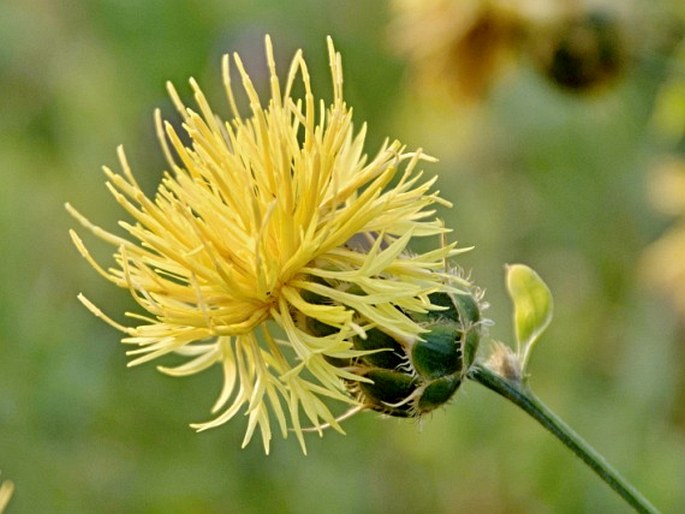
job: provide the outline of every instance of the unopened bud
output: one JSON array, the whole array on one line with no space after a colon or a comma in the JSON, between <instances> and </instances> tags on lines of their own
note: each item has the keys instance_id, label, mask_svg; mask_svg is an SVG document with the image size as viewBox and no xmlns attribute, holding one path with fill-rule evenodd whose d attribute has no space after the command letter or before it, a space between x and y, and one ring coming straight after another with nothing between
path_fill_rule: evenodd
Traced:
<instances>
[{"instance_id":1,"label":"unopened bud","mask_svg":"<svg viewBox=\"0 0 685 514\"><path fill-rule=\"evenodd\" d=\"M366 330L366 337L356 336L352 342L356 351L369 352L346 362L333 362L337 365L348 367L368 381L348 382L348 388L364 407L397 417L416 417L431 411L447 403L453 396L462 382L468 369L473 363L480 340L482 324L478 294L470 292L437 292L429 295L429 300L434 308L423 313L405 312L407 316L427 330L412 342L400 341L383 331L381 327ZM307 323L308 328L317 332L326 332L320 323Z\"/></svg>"}]
</instances>

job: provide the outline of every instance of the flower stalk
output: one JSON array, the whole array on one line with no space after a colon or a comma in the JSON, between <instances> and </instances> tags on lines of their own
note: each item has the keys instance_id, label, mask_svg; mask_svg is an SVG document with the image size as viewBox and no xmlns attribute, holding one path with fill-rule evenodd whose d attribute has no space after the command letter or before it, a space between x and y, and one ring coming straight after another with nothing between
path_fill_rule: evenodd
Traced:
<instances>
[{"instance_id":1,"label":"flower stalk","mask_svg":"<svg viewBox=\"0 0 685 514\"><path fill-rule=\"evenodd\" d=\"M543 403L537 398L528 385L520 381L505 378L483 364L475 364L468 372L467 377L483 385L516 405L537 421L567 447L586 464L605 482L639 513L652 514L659 512L654 506L595 450L581 437Z\"/></svg>"}]
</instances>

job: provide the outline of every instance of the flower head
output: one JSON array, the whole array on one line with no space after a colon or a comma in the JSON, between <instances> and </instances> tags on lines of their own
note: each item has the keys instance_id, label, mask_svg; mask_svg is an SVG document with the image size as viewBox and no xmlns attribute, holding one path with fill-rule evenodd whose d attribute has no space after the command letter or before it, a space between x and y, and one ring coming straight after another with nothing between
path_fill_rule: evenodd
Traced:
<instances>
[{"instance_id":1,"label":"flower head","mask_svg":"<svg viewBox=\"0 0 685 514\"><path fill-rule=\"evenodd\" d=\"M532 34L529 51L536 66L551 83L566 91L576 93L587 93L603 91L609 86L616 83L627 67L629 50L628 39L622 26L622 21L616 9L601 7L587 8L580 10L571 9L564 15L537 28Z\"/></svg>"},{"instance_id":2,"label":"flower head","mask_svg":"<svg viewBox=\"0 0 685 514\"><path fill-rule=\"evenodd\" d=\"M459 101L481 100L509 63L516 57L522 34L524 19L522 12L529 5L497 0L394 0L395 19L391 29L391 39L399 51L407 55L413 69L413 74L427 91L434 91L445 87Z\"/></svg>"},{"instance_id":3,"label":"flower head","mask_svg":"<svg viewBox=\"0 0 685 514\"><path fill-rule=\"evenodd\" d=\"M68 211L88 230L116 248L113 267L105 268L96 262L74 230L70 235L81 254L104 278L129 292L146 314L127 313L137 323L129 327L114 321L81 295L82 302L95 314L126 334L122 342L130 346L131 366L173 353L188 359L182 366L158 368L171 376L191 375L217 364L223 368L224 386L211 412L218 413L212 421L194 425L199 431L222 424L243 410L248 420L243 446L247 444L258 426L268 452L273 416L283 436L294 431L304 450L303 417L320 432L325 424L341 430L325 399L357 404L346 385L365 379L353 368L335 365L336 359L349 359L364 354L352 342L377 328L406 345L418 340L427 330L411 315L436 309L427 296L454 287L445 271L445 259L459 252L454 245L441 245L423 253L408 253L410 240L434 235L444 239L445 227L434 215L435 204L448 205L431 189L435 179L423 180L417 164L432 160L419 150L409 152L399 141L385 142L373 159L364 155L365 126L354 132L351 111L343 100L341 59L329 38L328 47L334 99L327 107L312 94L308 69L300 51L295 54L284 83L278 78L270 38L265 38L271 97L265 102L260 99L238 55L233 60L251 108L248 117L240 115L234 95L228 55L223 59L223 79L233 118L224 123L215 114L195 81L190 79L197 108L186 107L170 84L169 92L182 117L190 145L156 112L158 132L169 166L153 199L146 196L138 185L121 149L119 155L123 174L104 168L108 190L134 220L119 222L128 235L125 239L97 226L67 204ZM312 321L328 328L321 333L307 329ZM298 98L293 91L300 81L304 94Z\"/></svg>"},{"instance_id":4,"label":"flower head","mask_svg":"<svg viewBox=\"0 0 685 514\"><path fill-rule=\"evenodd\" d=\"M534 63L535 67L557 87L579 93L601 90L622 75L631 49L624 25L628 24L631 1L621 3L591 0L572 2L557 0L542 2L535 0L521 0L514 2L503 0L394 0L394 21L390 27L391 39L397 49L408 57L414 83L431 94L443 88L461 103L483 100L495 84L524 56Z\"/></svg>"}]
</instances>

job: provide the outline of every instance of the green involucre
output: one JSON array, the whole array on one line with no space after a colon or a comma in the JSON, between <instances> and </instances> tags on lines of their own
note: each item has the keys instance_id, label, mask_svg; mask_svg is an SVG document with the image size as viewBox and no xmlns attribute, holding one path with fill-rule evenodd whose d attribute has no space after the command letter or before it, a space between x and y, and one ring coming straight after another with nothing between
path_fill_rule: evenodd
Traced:
<instances>
[{"instance_id":1,"label":"green involucre","mask_svg":"<svg viewBox=\"0 0 685 514\"><path fill-rule=\"evenodd\" d=\"M354 349L368 353L353 359L331 361L334 365L348 367L371 382L347 382L349 389L365 407L393 416L402 417L415 417L431 411L447 403L458 389L467 371L474 361L481 335L481 306L475 293L469 292L452 293L437 292L428 296L434 309L423 312L405 312L407 316L428 330L412 343L400 342L379 327L366 330L366 337L356 336L353 341ZM306 329L317 335L328 334L331 327L314 320L307 320Z\"/></svg>"}]
</instances>

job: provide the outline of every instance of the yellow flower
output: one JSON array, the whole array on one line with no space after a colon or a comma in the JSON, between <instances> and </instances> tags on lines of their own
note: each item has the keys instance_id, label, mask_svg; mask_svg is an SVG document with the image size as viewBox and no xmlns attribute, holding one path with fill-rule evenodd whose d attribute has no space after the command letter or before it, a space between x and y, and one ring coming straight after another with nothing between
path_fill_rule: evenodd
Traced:
<instances>
[{"instance_id":1,"label":"yellow flower","mask_svg":"<svg viewBox=\"0 0 685 514\"><path fill-rule=\"evenodd\" d=\"M390 27L390 36L395 47L409 58L413 73L420 87L430 93L445 88L460 101L471 101L483 99L496 79L516 57L521 39L524 20L521 11L528 5L498 0L394 0L395 18Z\"/></svg>"},{"instance_id":2,"label":"yellow flower","mask_svg":"<svg viewBox=\"0 0 685 514\"><path fill-rule=\"evenodd\" d=\"M7 480L0 485L0 514L2 514L9 503L10 500L14 491L14 482Z\"/></svg>"},{"instance_id":3,"label":"yellow flower","mask_svg":"<svg viewBox=\"0 0 685 514\"><path fill-rule=\"evenodd\" d=\"M270 417L274 417L284 438L293 430L304 450L302 415L320 432L328 424L342 432L325 399L358 405L345 384L364 379L351 368L337 367L331 362L360 355L351 342L377 327L397 340L411 343L426 331L409 314L433 309L427 295L449 288L444 261L460 251L451 245L412 255L406 249L413 237L444 236L446 230L434 214L436 204L449 205L431 190L435 178L423 181L417 163L432 160L419 150L409 152L399 141L385 142L373 159L364 154L365 127L353 132L352 113L343 100L341 59L329 38L328 47L334 99L328 107L314 98L307 67L300 51L295 54L284 84L277 77L270 38L265 38L271 98L264 105L237 55L233 59L251 108L249 118L240 116L231 81L228 55L223 59L223 79L233 118L227 122L219 121L195 81L190 79L198 111L185 107L172 85L167 88L182 117L190 146L156 113L158 131L171 171L165 174L154 198L148 198L138 185L120 148L121 175L105 168L108 189L135 222L119 222L130 238L121 238L93 224L68 204L67 210L91 233L115 247L113 267L105 268L96 263L74 230L70 235L81 254L106 279L128 291L147 314L126 313L139 323L131 328L113 321L83 296L79 298L95 314L126 334L122 342L131 346L132 366L172 353L189 359L179 367L158 367L171 376L191 375L218 363L224 370L224 386L212 410L218 417L192 427L201 430L223 424L242 410L247 417L246 446L258 426L267 452L271 436ZM322 335L312 333L302 321L315 320L333 328ZM301 97L294 96L298 81L304 87Z\"/></svg>"},{"instance_id":4,"label":"yellow flower","mask_svg":"<svg viewBox=\"0 0 685 514\"><path fill-rule=\"evenodd\" d=\"M681 316L685 316L685 153L675 151L658 160L649 177L650 195L651 203L660 213L674 218L668 230L646 249L642 262L642 273L649 282L668 294ZM666 79L657 98L652 120L655 130L662 141L676 148L679 141L684 141L685 133L682 122L685 115L685 76L682 72L685 61L685 38L674 50ZM685 8L681 8L681 17L674 17L685 23Z\"/></svg>"},{"instance_id":5,"label":"yellow flower","mask_svg":"<svg viewBox=\"0 0 685 514\"><path fill-rule=\"evenodd\" d=\"M648 282L667 293L675 306L680 311L681 315L685 315L685 158L671 157L660 162L658 168L652 172L651 190L652 202L664 214L677 216L671 227L657 240L648 247L644 254L642 262L642 272Z\"/></svg>"},{"instance_id":6,"label":"yellow flower","mask_svg":"<svg viewBox=\"0 0 685 514\"><path fill-rule=\"evenodd\" d=\"M531 0L393 0L394 19L390 26L390 37L395 47L408 58L414 83L429 95L445 89L461 102L471 102L485 99L493 85L525 55L554 85L569 91L586 92L614 82L624 71L630 51L628 38L624 28L630 18L625 14L635 10L634 2L623 2L618 6L605 0L576 1L554 0L543 2Z\"/></svg>"}]
</instances>

